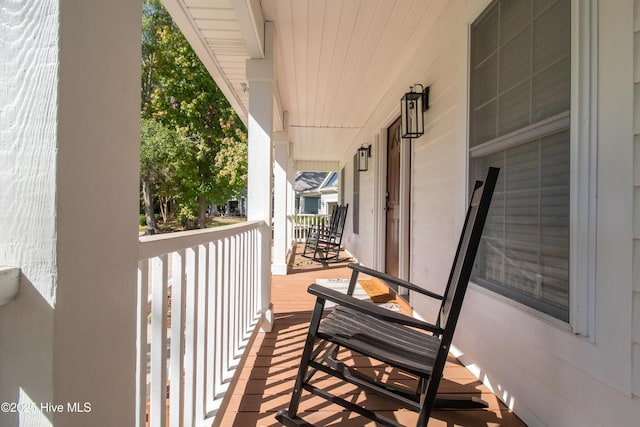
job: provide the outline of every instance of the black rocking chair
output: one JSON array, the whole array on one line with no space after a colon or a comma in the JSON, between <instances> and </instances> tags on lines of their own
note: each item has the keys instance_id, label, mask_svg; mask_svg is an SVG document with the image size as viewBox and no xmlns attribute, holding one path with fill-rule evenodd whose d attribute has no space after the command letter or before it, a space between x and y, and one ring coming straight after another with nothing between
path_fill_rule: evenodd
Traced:
<instances>
[{"instance_id":1,"label":"black rocking chair","mask_svg":"<svg viewBox=\"0 0 640 427\"><path fill-rule=\"evenodd\" d=\"M312 385L312 378L317 371L331 375L367 391L375 392L419 413L417 426L426 427L433 407L453 409L472 408L487 408L487 403L476 397L448 397L437 393L470 276L499 172L498 168L490 168L484 184L477 180L471 199L444 295L440 296L410 283L355 264L350 264L353 272L347 295L343 293L314 284L307 291L317 297L289 408L278 412L276 419L286 426L310 426L298 415L301 393L305 390L373 420L381 425L400 426L397 422ZM435 325L375 305L352 297L359 271L441 301L441 305ZM414 388L401 388L390 382L375 378L349 363L349 358L340 361L340 347L379 361L416 379ZM339 304L323 319L324 305L327 300Z\"/></svg>"},{"instance_id":2,"label":"black rocking chair","mask_svg":"<svg viewBox=\"0 0 640 427\"><path fill-rule=\"evenodd\" d=\"M302 255L315 261L324 262L335 262L339 261L339 255L341 248L342 237L347 216L348 204L343 206L336 206L332 213L328 227L318 225L309 229L305 244L304 250Z\"/></svg>"}]
</instances>

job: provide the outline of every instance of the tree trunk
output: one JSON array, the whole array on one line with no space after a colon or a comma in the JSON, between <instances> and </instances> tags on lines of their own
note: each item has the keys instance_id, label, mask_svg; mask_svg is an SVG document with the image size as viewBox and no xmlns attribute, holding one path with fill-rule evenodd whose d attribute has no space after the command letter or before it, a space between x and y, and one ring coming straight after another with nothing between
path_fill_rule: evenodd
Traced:
<instances>
[{"instance_id":1,"label":"tree trunk","mask_svg":"<svg viewBox=\"0 0 640 427\"><path fill-rule=\"evenodd\" d=\"M160 208L162 217L164 222L166 223L168 219L169 213L169 198L165 197L160 197Z\"/></svg>"},{"instance_id":2,"label":"tree trunk","mask_svg":"<svg viewBox=\"0 0 640 427\"><path fill-rule=\"evenodd\" d=\"M147 224L148 229L152 229L154 233L158 231L158 230L154 215L153 196L152 184L148 178L143 178L142 183L142 187L145 213Z\"/></svg>"},{"instance_id":3,"label":"tree trunk","mask_svg":"<svg viewBox=\"0 0 640 427\"><path fill-rule=\"evenodd\" d=\"M206 228L206 208L207 204L205 199L199 195L198 199L199 207L199 218L198 222L201 229Z\"/></svg>"}]
</instances>

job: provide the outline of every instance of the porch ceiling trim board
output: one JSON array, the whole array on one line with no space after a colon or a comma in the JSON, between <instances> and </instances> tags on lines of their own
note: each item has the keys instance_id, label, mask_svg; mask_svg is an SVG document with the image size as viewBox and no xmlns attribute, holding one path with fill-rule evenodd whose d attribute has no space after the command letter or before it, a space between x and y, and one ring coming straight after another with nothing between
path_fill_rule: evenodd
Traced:
<instances>
[{"instance_id":1,"label":"porch ceiling trim board","mask_svg":"<svg viewBox=\"0 0 640 427\"><path fill-rule=\"evenodd\" d=\"M264 40L264 19L259 0L231 0L232 5L244 38L249 54L252 58L264 58L265 41Z\"/></svg>"},{"instance_id":2,"label":"porch ceiling trim board","mask_svg":"<svg viewBox=\"0 0 640 427\"><path fill-rule=\"evenodd\" d=\"M264 58L264 26L265 22L258 0L161 0L172 17L244 124L248 126L248 107L249 97L248 92L243 90L242 83L247 83L246 70L246 61L252 58L259 59ZM276 81L273 98L274 108L273 116L274 120L273 126L276 131L283 129L283 108L278 86Z\"/></svg>"},{"instance_id":3,"label":"porch ceiling trim board","mask_svg":"<svg viewBox=\"0 0 640 427\"><path fill-rule=\"evenodd\" d=\"M245 125L248 123L248 94L241 91L240 82L247 82L244 70L235 72L231 76L226 67L231 66L240 59L244 63L250 56L242 33L241 28L231 4L230 0L162 0L164 5L229 102ZM238 31L215 32L216 27L221 31L230 27L237 27Z\"/></svg>"}]
</instances>

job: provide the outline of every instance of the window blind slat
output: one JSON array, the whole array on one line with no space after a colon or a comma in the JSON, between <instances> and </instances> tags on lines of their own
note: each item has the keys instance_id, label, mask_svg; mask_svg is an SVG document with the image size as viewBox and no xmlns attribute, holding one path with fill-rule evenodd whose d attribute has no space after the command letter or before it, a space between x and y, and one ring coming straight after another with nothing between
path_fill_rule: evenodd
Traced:
<instances>
[{"instance_id":1,"label":"window blind slat","mask_svg":"<svg viewBox=\"0 0 640 427\"><path fill-rule=\"evenodd\" d=\"M521 52L530 48L532 35L530 26L527 26L517 35L503 46L500 51L500 87L503 92L516 86L522 83L528 83L531 76L531 57L529 56L522 58Z\"/></svg>"},{"instance_id":2,"label":"window blind slat","mask_svg":"<svg viewBox=\"0 0 640 427\"><path fill-rule=\"evenodd\" d=\"M570 21L570 2L566 1L559 1L554 5L535 17L533 24L533 38L535 42L533 45L533 53L532 57L533 61L534 73L536 73L547 66L556 62L562 58L566 57L570 49L570 25L565 24Z\"/></svg>"},{"instance_id":3,"label":"window blind slat","mask_svg":"<svg viewBox=\"0 0 640 427\"><path fill-rule=\"evenodd\" d=\"M498 136L506 134L520 128L524 127L530 123L529 116L530 118L530 85L527 80L521 84L505 92L499 96L498 105Z\"/></svg>"},{"instance_id":4,"label":"window blind slat","mask_svg":"<svg viewBox=\"0 0 640 427\"><path fill-rule=\"evenodd\" d=\"M521 32L523 28L527 26L531 21L531 10L532 12L531 0L520 0L516 1L506 2L501 3L500 18L501 39L508 40Z\"/></svg>"}]
</instances>

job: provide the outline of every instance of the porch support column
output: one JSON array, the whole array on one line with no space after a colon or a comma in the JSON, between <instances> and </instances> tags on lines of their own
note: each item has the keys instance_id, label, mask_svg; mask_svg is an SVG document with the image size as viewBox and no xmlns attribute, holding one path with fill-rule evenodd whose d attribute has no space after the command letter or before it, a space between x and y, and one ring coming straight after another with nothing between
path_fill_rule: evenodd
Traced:
<instances>
[{"instance_id":1,"label":"porch support column","mask_svg":"<svg viewBox=\"0 0 640 427\"><path fill-rule=\"evenodd\" d=\"M265 59L249 59L246 63L246 74L249 84L248 167L248 199L247 216L248 220L260 220L266 223L267 230L263 235L261 247L262 261L259 272L261 279L262 286L261 293L261 306L264 317L262 329L267 332L271 330L273 317L272 312L270 285L271 240L272 186L273 155L272 150L273 82L274 71L273 60L273 27L272 23L265 23Z\"/></svg>"},{"instance_id":2,"label":"porch support column","mask_svg":"<svg viewBox=\"0 0 640 427\"><path fill-rule=\"evenodd\" d=\"M295 182L295 163L293 159L293 147L291 143L289 143L289 156L287 164L287 219L287 246L289 251L293 248L292 244L295 238L294 231L295 199L295 190L294 186Z\"/></svg>"},{"instance_id":3,"label":"porch support column","mask_svg":"<svg viewBox=\"0 0 640 427\"><path fill-rule=\"evenodd\" d=\"M288 248L287 235L287 170L288 148L288 133L279 131L276 135L275 152L274 175L274 233L272 274L277 275L287 275L287 270L286 257Z\"/></svg>"}]
</instances>

